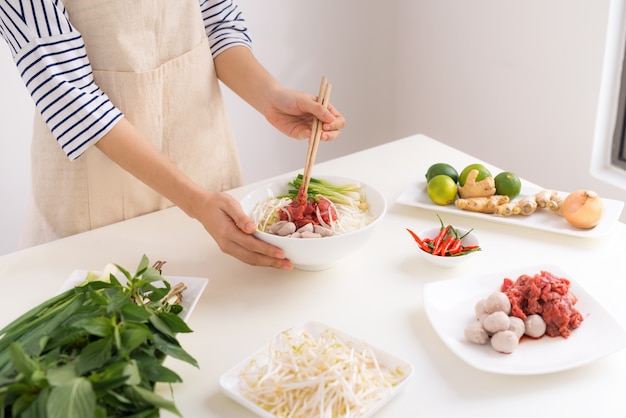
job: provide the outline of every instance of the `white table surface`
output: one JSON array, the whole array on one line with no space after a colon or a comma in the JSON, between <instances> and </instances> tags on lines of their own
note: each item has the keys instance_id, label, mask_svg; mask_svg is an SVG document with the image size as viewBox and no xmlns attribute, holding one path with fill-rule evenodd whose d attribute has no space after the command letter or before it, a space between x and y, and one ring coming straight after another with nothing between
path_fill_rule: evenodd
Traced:
<instances>
[{"instance_id":1,"label":"white table surface","mask_svg":"<svg viewBox=\"0 0 626 418\"><path fill-rule=\"evenodd\" d=\"M199 223L188 218L176 207L0 257L0 280L3 296L0 306L0 327L24 311L54 294L74 269L98 270L108 263L117 263L133 271L143 253L153 261L166 260L164 275L208 277L210 281L188 323L195 332L179 336L180 342L200 363L199 369L170 358L166 364L180 374L184 383L174 385L175 402L185 417L251 418L256 416L221 392L218 381L221 374L270 341L281 330L310 321L321 321L412 362L416 371L413 378L394 399L376 414L376 418L477 416L486 417L568 416L626 417L626 350L621 350L589 364L571 370L535 376L510 376L479 371L461 360L440 340L425 315L421 292L426 283L501 271L526 265L555 264L576 273L576 280L624 326L626 322L626 275L624 265L626 225L619 223L609 236L591 239L574 237L446 214L445 221L454 225L473 227L481 239L483 253L459 269L440 269L425 263L415 255L416 248L404 228L418 230L437 225L436 212L395 204L396 197L412 182L422 178L430 163L447 162L459 168L479 160L475 158L420 134L316 165L314 175L334 175L358 178L383 190L389 203L388 214L373 237L355 254L334 267L322 272L283 271L251 267L221 253ZM255 185L248 185L230 192L239 199ZM170 393L166 387L158 389L166 396Z\"/></svg>"}]
</instances>

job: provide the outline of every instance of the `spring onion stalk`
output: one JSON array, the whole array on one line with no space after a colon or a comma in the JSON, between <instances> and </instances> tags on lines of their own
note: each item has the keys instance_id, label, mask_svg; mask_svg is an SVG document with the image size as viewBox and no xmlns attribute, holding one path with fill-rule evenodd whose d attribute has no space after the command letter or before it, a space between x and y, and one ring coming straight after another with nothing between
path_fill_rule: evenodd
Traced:
<instances>
[{"instance_id":1,"label":"spring onion stalk","mask_svg":"<svg viewBox=\"0 0 626 418\"><path fill-rule=\"evenodd\" d=\"M307 195L310 200L318 195L323 195L334 203L349 206L361 206L362 209L367 209L367 206L360 191L361 187L360 183L349 183L337 185L322 179L311 178L307 191ZM289 191L289 197L295 199L302 184L303 176L300 173L289 185L295 188Z\"/></svg>"},{"instance_id":2,"label":"spring onion stalk","mask_svg":"<svg viewBox=\"0 0 626 418\"><path fill-rule=\"evenodd\" d=\"M252 360L240 373L241 384L240 389L245 397L260 407L278 417L312 417L355 418L364 415L380 401L390 394L393 388L407 377L402 369L390 370L380 363L371 349L343 341L331 330L326 330L316 338L304 331L296 332L289 330L278 335L269 347L267 363L261 360Z\"/></svg>"}]
</instances>

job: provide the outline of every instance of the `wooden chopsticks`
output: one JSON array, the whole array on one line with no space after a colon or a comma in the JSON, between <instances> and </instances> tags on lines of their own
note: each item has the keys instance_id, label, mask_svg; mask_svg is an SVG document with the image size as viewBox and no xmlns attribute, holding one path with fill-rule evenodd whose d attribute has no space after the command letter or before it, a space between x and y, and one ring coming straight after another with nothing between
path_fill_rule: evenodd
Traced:
<instances>
[{"instance_id":1,"label":"wooden chopsticks","mask_svg":"<svg viewBox=\"0 0 626 418\"><path fill-rule=\"evenodd\" d=\"M314 115L312 124L307 153L304 169L303 179L299 195L306 199L311 176L311 172L314 164L318 147L322 132L322 122ZM327 77L323 76L321 82L317 102L327 107L329 100L332 87L332 84L327 83Z\"/></svg>"}]
</instances>

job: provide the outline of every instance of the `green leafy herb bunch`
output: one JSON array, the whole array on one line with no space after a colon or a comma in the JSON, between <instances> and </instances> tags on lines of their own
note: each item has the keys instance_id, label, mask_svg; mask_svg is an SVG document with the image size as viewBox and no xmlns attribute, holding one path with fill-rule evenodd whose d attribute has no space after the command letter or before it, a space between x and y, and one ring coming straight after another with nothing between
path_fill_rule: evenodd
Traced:
<instances>
[{"instance_id":1,"label":"green leafy herb bunch","mask_svg":"<svg viewBox=\"0 0 626 418\"><path fill-rule=\"evenodd\" d=\"M158 417L161 408L181 416L174 403L154 392L156 382L174 383L183 381L174 371L163 366L164 358L170 356L198 367L197 361L182 348L176 337L178 333L193 332L179 315L183 307L177 302L174 290L144 255L134 275L119 266L109 266L101 276L90 273L82 284L54 297L25 313L0 331L0 417L51 418ZM117 279L112 270L125 275L124 283Z\"/></svg>"}]
</instances>

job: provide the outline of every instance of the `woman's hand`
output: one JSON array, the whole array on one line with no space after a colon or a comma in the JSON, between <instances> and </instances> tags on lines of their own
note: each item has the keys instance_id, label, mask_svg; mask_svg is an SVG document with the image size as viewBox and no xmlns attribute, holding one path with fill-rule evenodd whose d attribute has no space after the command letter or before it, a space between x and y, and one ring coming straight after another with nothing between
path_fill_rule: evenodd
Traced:
<instances>
[{"instance_id":1,"label":"woman's hand","mask_svg":"<svg viewBox=\"0 0 626 418\"><path fill-rule=\"evenodd\" d=\"M264 115L269 122L279 130L290 137L298 139L306 139L310 137L312 124L314 116L323 122L322 127L323 131L320 139L324 141L336 140L339 136L341 128L345 127L346 121L339 111L329 103L327 108L318 103L314 96L297 91L282 88L278 88L270 95L270 99L267 105L263 110Z\"/></svg>"},{"instance_id":2,"label":"woman's hand","mask_svg":"<svg viewBox=\"0 0 626 418\"><path fill-rule=\"evenodd\" d=\"M220 53L214 60L217 74L220 80L238 95L262 114L275 127L287 136L298 139L305 139L310 138L313 115L323 122L323 132L320 139L325 141L337 139L341 129L345 126L346 121L339 111L329 104L327 109L317 102L315 96L283 87L256 59L250 50L244 46L234 46Z\"/></svg>"},{"instance_id":3,"label":"woman's hand","mask_svg":"<svg viewBox=\"0 0 626 418\"><path fill-rule=\"evenodd\" d=\"M286 259L282 250L258 239L251 234L256 231L256 225L243 211L238 201L226 193L218 192L207 192L205 201L199 205L196 217L213 238L222 252L253 266L273 267L279 269L292 270L293 266L290 261Z\"/></svg>"}]
</instances>

